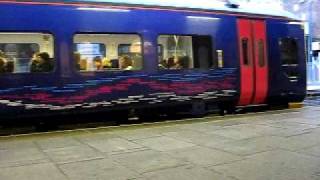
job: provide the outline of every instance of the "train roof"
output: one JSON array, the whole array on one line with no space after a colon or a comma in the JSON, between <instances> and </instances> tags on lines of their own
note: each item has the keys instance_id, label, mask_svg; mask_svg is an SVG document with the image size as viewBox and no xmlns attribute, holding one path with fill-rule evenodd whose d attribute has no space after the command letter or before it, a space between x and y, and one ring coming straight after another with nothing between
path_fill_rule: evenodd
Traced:
<instances>
[{"instance_id":1,"label":"train roof","mask_svg":"<svg viewBox=\"0 0 320 180\"><path fill-rule=\"evenodd\" d=\"M265 1L265 3L260 3L248 2L241 0L230 0L227 3L222 0L35 0L31 1L25 0L24 2L34 2L57 3L72 3L95 4L111 4L117 6L125 5L130 6L156 7L163 8L177 8L197 10L216 11L220 11L228 13L247 14L266 16L273 16L286 18L296 20L300 20L297 16L285 10L278 4L274 3L270 3L270 1ZM13 2L23 2L20 0L13 1Z\"/></svg>"}]
</instances>

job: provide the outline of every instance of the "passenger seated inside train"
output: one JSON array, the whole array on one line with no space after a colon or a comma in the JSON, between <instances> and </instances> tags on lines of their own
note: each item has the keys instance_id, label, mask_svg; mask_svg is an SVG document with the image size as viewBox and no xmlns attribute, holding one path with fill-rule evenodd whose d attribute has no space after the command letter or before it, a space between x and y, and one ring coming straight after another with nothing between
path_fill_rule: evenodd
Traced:
<instances>
[{"instance_id":1,"label":"passenger seated inside train","mask_svg":"<svg viewBox=\"0 0 320 180\"><path fill-rule=\"evenodd\" d=\"M0 73L5 73L6 71L6 60L4 58L0 58Z\"/></svg>"},{"instance_id":2,"label":"passenger seated inside train","mask_svg":"<svg viewBox=\"0 0 320 180\"><path fill-rule=\"evenodd\" d=\"M118 70L119 66L119 60L117 59L112 59L110 60L111 66L111 68L117 68Z\"/></svg>"},{"instance_id":3,"label":"passenger seated inside train","mask_svg":"<svg viewBox=\"0 0 320 180\"><path fill-rule=\"evenodd\" d=\"M167 64L166 60L161 60L158 65L159 69L167 69Z\"/></svg>"},{"instance_id":4,"label":"passenger seated inside train","mask_svg":"<svg viewBox=\"0 0 320 180\"><path fill-rule=\"evenodd\" d=\"M95 69L96 70L98 71L103 70L103 66L102 59L100 56L96 56L93 60Z\"/></svg>"},{"instance_id":5,"label":"passenger seated inside train","mask_svg":"<svg viewBox=\"0 0 320 180\"><path fill-rule=\"evenodd\" d=\"M41 52L39 53L35 53L32 59L32 61L30 71L33 72L51 72L53 69L53 62L50 56L47 52Z\"/></svg>"},{"instance_id":6,"label":"passenger seated inside train","mask_svg":"<svg viewBox=\"0 0 320 180\"><path fill-rule=\"evenodd\" d=\"M167 68L170 69L174 69L175 63L175 59L172 55L172 57L170 57L167 59L167 63L165 64L167 64Z\"/></svg>"},{"instance_id":7,"label":"passenger seated inside train","mask_svg":"<svg viewBox=\"0 0 320 180\"><path fill-rule=\"evenodd\" d=\"M106 57L102 59L102 68L104 69L108 69L112 68L111 60Z\"/></svg>"},{"instance_id":8,"label":"passenger seated inside train","mask_svg":"<svg viewBox=\"0 0 320 180\"><path fill-rule=\"evenodd\" d=\"M188 69L189 67L188 65L189 61L189 57L187 56L181 56L179 57L178 57L176 62L175 63L175 69Z\"/></svg>"},{"instance_id":9,"label":"passenger seated inside train","mask_svg":"<svg viewBox=\"0 0 320 180\"><path fill-rule=\"evenodd\" d=\"M81 59L81 54L78 52L74 52L74 58L76 69L76 70L80 71L81 69L80 61Z\"/></svg>"},{"instance_id":10,"label":"passenger seated inside train","mask_svg":"<svg viewBox=\"0 0 320 180\"><path fill-rule=\"evenodd\" d=\"M129 56L125 55L123 57L122 55L119 59L119 63L121 71L122 70L131 70L133 69L133 65L132 67L133 63L132 60Z\"/></svg>"},{"instance_id":11,"label":"passenger seated inside train","mask_svg":"<svg viewBox=\"0 0 320 180\"><path fill-rule=\"evenodd\" d=\"M6 66L6 72L10 73L14 72L14 61L7 61Z\"/></svg>"},{"instance_id":12,"label":"passenger seated inside train","mask_svg":"<svg viewBox=\"0 0 320 180\"><path fill-rule=\"evenodd\" d=\"M5 73L6 71L7 62L4 52L0 51L0 73Z\"/></svg>"},{"instance_id":13,"label":"passenger seated inside train","mask_svg":"<svg viewBox=\"0 0 320 180\"><path fill-rule=\"evenodd\" d=\"M0 73L13 72L14 68L14 62L12 61L8 61L6 56L4 52L0 50Z\"/></svg>"}]
</instances>

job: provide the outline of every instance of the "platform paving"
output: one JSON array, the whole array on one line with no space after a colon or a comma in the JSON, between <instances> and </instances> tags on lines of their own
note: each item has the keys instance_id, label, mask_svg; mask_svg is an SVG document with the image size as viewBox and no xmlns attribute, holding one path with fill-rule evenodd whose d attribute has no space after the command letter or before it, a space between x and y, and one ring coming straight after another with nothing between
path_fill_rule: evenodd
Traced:
<instances>
[{"instance_id":1,"label":"platform paving","mask_svg":"<svg viewBox=\"0 0 320 180\"><path fill-rule=\"evenodd\" d=\"M203 118L182 120L147 124L89 129L0 137L0 180L129 180L320 180L320 106L307 106L302 108L277 111L221 116L208 116Z\"/></svg>"}]
</instances>

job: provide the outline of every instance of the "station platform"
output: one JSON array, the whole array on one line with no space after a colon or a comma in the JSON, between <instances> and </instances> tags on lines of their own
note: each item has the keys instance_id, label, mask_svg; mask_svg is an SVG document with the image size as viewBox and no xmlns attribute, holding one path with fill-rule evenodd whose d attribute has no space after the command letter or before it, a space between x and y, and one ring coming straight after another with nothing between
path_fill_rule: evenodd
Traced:
<instances>
[{"instance_id":1,"label":"station platform","mask_svg":"<svg viewBox=\"0 0 320 180\"><path fill-rule=\"evenodd\" d=\"M302 108L246 114L241 115L211 116L201 118L148 124L75 130L69 131L10 136L0 138L0 180L88 180L92 179L105 180L272 180L300 180L304 179L313 180L320 180L320 106L306 106Z\"/></svg>"}]
</instances>

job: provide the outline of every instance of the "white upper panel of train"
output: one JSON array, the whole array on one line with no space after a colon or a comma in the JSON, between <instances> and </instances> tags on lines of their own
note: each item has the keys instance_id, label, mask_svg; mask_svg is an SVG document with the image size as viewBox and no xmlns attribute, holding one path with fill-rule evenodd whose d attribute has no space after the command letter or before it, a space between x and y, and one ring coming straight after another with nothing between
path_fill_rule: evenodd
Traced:
<instances>
[{"instance_id":1,"label":"white upper panel of train","mask_svg":"<svg viewBox=\"0 0 320 180\"><path fill-rule=\"evenodd\" d=\"M226 2L219 0L66 0L63 2L93 2L102 3L102 2L118 4L140 5L153 6L163 6L167 7L188 8L192 8L210 10L226 11L230 12L245 13L263 15L268 15L275 16L286 17L294 19L299 19L295 15L283 9L279 2L272 0L263 0L252 2L247 2L247 0L228 0L232 4L240 5L236 8L232 8L226 5Z\"/></svg>"}]
</instances>

